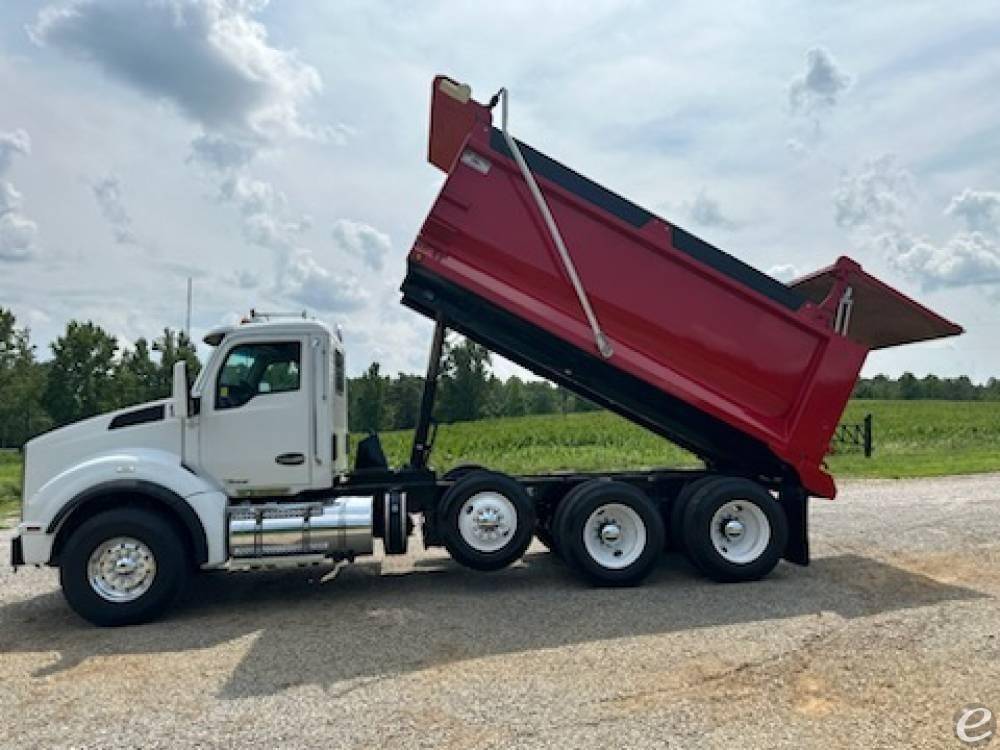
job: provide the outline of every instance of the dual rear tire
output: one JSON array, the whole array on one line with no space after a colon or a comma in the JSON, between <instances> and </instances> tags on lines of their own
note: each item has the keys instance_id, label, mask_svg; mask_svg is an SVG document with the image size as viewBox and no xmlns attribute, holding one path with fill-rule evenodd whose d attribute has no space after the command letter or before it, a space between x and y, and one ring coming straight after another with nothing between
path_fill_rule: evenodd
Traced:
<instances>
[{"instance_id":1,"label":"dual rear tire","mask_svg":"<svg viewBox=\"0 0 1000 750\"><path fill-rule=\"evenodd\" d=\"M643 492L625 483L598 479L588 481L571 490L558 505L551 524L557 549L566 562L593 584L616 587L637 585L650 574L664 546L664 524L658 508Z\"/></svg>"},{"instance_id":2,"label":"dual rear tire","mask_svg":"<svg viewBox=\"0 0 1000 750\"><path fill-rule=\"evenodd\" d=\"M784 511L768 491L753 481L736 477L706 477L689 484L675 499L670 511L672 544L677 551L683 552L704 575L719 582L733 582L757 580L769 574L781 559L788 540L788 522Z\"/></svg>"},{"instance_id":3,"label":"dual rear tire","mask_svg":"<svg viewBox=\"0 0 1000 750\"><path fill-rule=\"evenodd\" d=\"M498 570L522 558L534 533L565 562L593 584L607 586L631 586L639 583L651 573L665 545L666 529L662 510L644 492L626 483L604 479L588 480L570 490L542 524L538 523L533 502L519 482L502 474L474 469L457 480L443 498L439 519L442 538L451 556L462 565L479 570ZM780 560L788 540L788 523L783 509L767 489L746 478L710 476L688 483L671 503L668 515L672 547L684 553L705 576L720 582L753 581L770 573Z\"/></svg>"},{"instance_id":4,"label":"dual rear tire","mask_svg":"<svg viewBox=\"0 0 1000 750\"><path fill-rule=\"evenodd\" d=\"M588 580L598 585L628 586L637 584L650 573L664 545L664 525L658 509L644 493L625 483L603 480L591 480L574 488L561 500L553 517L544 527L547 544ZM461 476L443 497L438 519L442 541L453 559L467 567L482 571L499 570L520 559L539 529L533 503L519 482L502 474L481 470L473 470Z\"/></svg>"}]
</instances>

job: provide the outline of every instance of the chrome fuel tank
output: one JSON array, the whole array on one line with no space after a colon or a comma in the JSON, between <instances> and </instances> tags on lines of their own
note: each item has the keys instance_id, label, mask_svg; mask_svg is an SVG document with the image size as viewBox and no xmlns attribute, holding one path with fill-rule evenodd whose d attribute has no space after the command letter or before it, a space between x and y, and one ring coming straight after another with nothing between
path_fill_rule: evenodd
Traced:
<instances>
[{"instance_id":1,"label":"chrome fuel tank","mask_svg":"<svg viewBox=\"0 0 1000 750\"><path fill-rule=\"evenodd\" d=\"M341 497L326 503L272 503L231 507L229 514L229 555L234 559L305 554L319 554L337 557L350 557L371 554L373 549L373 498L369 496Z\"/></svg>"}]
</instances>

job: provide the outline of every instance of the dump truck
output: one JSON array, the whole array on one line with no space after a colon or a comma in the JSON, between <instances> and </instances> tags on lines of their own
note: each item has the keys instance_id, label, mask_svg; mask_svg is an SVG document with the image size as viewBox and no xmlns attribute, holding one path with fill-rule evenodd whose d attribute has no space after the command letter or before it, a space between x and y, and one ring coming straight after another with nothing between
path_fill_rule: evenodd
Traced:
<instances>
[{"instance_id":1,"label":"dump truck","mask_svg":"<svg viewBox=\"0 0 1000 750\"><path fill-rule=\"evenodd\" d=\"M345 348L340 331L308 317L252 314L240 325L220 327L204 336L213 353L192 384L178 362L171 397L64 426L31 440L25 448L23 510L12 546L12 564L57 566L66 602L83 617L98 625L136 624L157 617L174 601L191 575L206 569L236 570L349 562L371 554L402 555L417 531L424 547L444 547L456 562L479 571L496 571L518 561L535 537L590 583L605 586L638 585L669 547L685 554L706 577L723 582L752 581L766 575L782 560L808 565L808 501L835 497L835 484L822 461L869 350L959 334L962 329L871 276L848 257L790 284L782 283L515 139L508 128L506 90L482 105L465 85L441 75L432 84L428 159L448 175L411 248L401 289L402 303L435 323L411 453L405 465L390 468L375 434L349 446ZM451 330L696 454L704 468L507 475L482 466L459 466L441 474L432 467L435 396L446 333Z\"/></svg>"}]
</instances>

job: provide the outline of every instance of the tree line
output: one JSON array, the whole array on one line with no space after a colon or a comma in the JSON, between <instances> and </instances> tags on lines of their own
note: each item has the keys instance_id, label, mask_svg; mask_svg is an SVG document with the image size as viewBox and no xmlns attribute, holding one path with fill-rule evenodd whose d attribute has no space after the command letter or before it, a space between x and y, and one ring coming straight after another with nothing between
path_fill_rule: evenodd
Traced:
<instances>
[{"instance_id":1,"label":"tree line","mask_svg":"<svg viewBox=\"0 0 1000 750\"><path fill-rule=\"evenodd\" d=\"M908 400L1000 401L1000 379L990 377L986 383L981 385L973 383L969 377L941 378L932 374L919 379L910 372L905 372L897 380L881 375L870 378L861 378L854 387L853 397L859 399Z\"/></svg>"},{"instance_id":2,"label":"tree line","mask_svg":"<svg viewBox=\"0 0 1000 750\"><path fill-rule=\"evenodd\" d=\"M503 380L493 374L491 356L487 348L466 339L446 345L435 404L434 418L442 423L497 417L512 417L528 415L593 411L600 407L560 387L556 387L546 381L523 380L515 375ZM355 432L409 429L417 424L424 380L422 376L399 373L394 377L382 374L380 364L374 361L361 376L348 380L349 428Z\"/></svg>"},{"instance_id":3,"label":"tree line","mask_svg":"<svg viewBox=\"0 0 1000 750\"><path fill-rule=\"evenodd\" d=\"M194 346L184 333L167 328L151 341L140 337L131 347L121 346L117 338L92 322L70 321L62 335L50 344L51 359L39 361L37 346L31 343L29 328L19 326L11 310L0 308L0 447L18 447L35 435L100 413L170 396L173 364L180 360L187 361L190 373L197 373L200 367Z\"/></svg>"},{"instance_id":4,"label":"tree line","mask_svg":"<svg viewBox=\"0 0 1000 750\"><path fill-rule=\"evenodd\" d=\"M104 412L170 396L174 363L184 359L192 376L201 369L194 345L183 332L167 328L151 341L141 337L127 346L93 322L69 321L63 334L50 344L51 358L41 362L27 327L19 327L13 312L0 307L0 447L19 447L28 439L47 430ZM493 373L490 352L474 342L462 339L446 344L434 415L440 423L487 418L590 411L599 407L547 381L524 380L515 376L502 380ZM383 375L379 362L373 362L361 376L348 379L349 423L351 431L410 429L417 423L424 377L411 374ZM940 378L931 374L920 379L908 372L895 379L883 375L860 379L853 390L855 399L915 400L919 399L1000 401L1000 380L991 377L985 384L974 384L968 377Z\"/></svg>"}]
</instances>

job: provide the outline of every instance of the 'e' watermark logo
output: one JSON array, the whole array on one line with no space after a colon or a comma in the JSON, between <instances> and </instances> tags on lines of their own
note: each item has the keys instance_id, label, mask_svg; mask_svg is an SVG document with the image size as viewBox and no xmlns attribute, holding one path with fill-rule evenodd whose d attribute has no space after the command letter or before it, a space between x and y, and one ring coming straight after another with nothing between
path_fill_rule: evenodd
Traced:
<instances>
[{"instance_id":1,"label":"'e' watermark logo","mask_svg":"<svg viewBox=\"0 0 1000 750\"><path fill-rule=\"evenodd\" d=\"M996 733L997 725L996 716L992 710L981 704L968 704L957 711L954 715L955 735L962 742L970 746L983 746L989 743Z\"/></svg>"}]
</instances>

